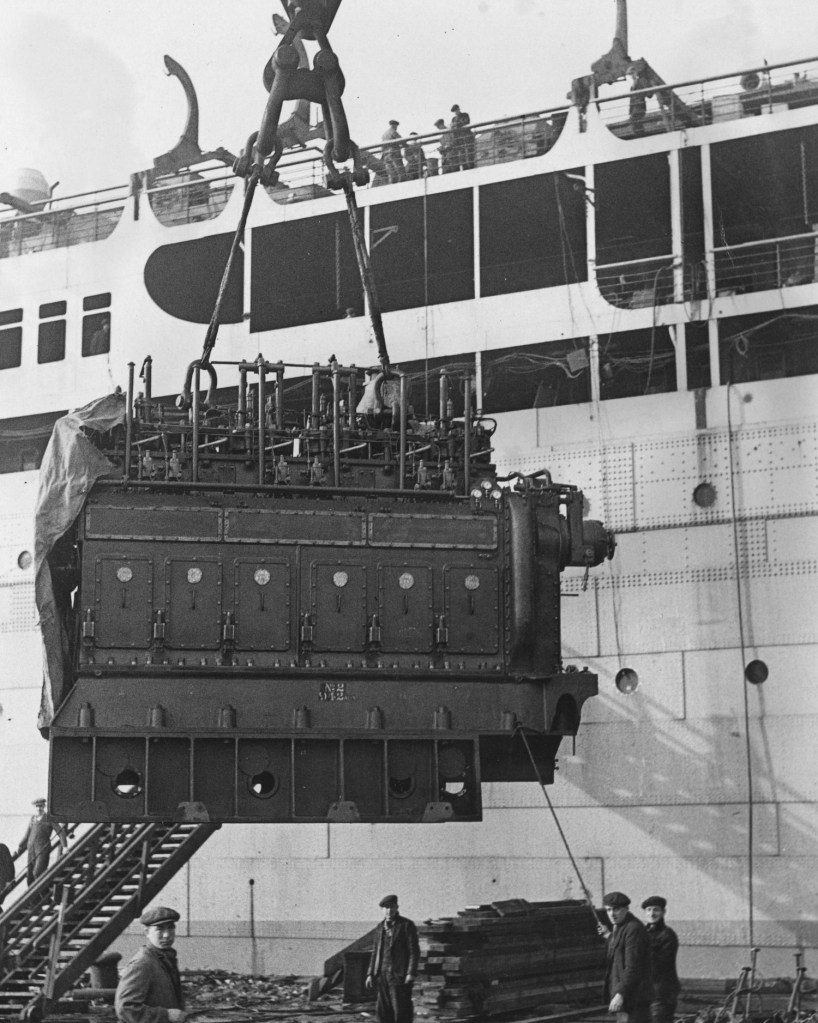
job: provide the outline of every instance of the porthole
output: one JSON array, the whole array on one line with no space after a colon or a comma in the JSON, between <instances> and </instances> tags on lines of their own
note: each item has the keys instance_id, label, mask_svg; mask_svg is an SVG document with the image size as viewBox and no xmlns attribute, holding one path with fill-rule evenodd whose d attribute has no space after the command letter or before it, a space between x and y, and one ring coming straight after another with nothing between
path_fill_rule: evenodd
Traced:
<instances>
[{"instance_id":1,"label":"porthole","mask_svg":"<svg viewBox=\"0 0 818 1023\"><path fill-rule=\"evenodd\" d=\"M118 580L123 583L127 583L131 581L133 577L133 570L128 566L123 565L117 568L116 575Z\"/></svg>"},{"instance_id":2,"label":"porthole","mask_svg":"<svg viewBox=\"0 0 818 1023\"><path fill-rule=\"evenodd\" d=\"M202 570L198 567L190 567L187 572L187 581L191 584L198 584L202 578Z\"/></svg>"},{"instance_id":3,"label":"porthole","mask_svg":"<svg viewBox=\"0 0 818 1023\"><path fill-rule=\"evenodd\" d=\"M697 485L693 492L693 501L698 507L705 508L711 507L715 504L717 496L716 489L712 483L706 481Z\"/></svg>"}]
</instances>

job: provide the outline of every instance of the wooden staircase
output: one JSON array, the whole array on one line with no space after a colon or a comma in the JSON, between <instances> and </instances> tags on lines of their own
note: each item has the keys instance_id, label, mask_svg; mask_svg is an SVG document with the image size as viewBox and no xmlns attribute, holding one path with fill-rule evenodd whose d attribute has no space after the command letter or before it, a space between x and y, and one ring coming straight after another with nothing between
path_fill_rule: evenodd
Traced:
<instances>
[{"instance_id":1,"label":"wooden staircase","mask_svg":"<svg viewBox=\"0 0 818 1023\"><path fill-rule=\"evenodd\" d=\"M134 824L97 824L76 841L16 902L0 915L0 1018L41 1020L142 911L220 825L187 823Z\"/></svg>"}]
</instances>

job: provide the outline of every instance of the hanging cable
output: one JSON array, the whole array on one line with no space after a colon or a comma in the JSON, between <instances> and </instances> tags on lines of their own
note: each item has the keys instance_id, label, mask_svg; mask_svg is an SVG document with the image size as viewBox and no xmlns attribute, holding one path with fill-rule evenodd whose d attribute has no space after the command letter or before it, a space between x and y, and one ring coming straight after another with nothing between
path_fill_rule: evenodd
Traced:
<instances>
[{"instance_id":1,"label":"hanging cable","mask_svg":"<svg viewBox=\"0 0 818 1023\"><path fill-rule=\"evenodd\" d=\"M201 360L202 367L208 365L211 353L216 342L222 309L237 252L243 245L244 233L255 190L258 183L262 167L256 165L249 177L245 194L241 216L235 233L220 284L217 298L206 333Z\"/></svg>"},{"instance_id":2,"label":"hanging cable","mask_svg":"<svg viewBox=\"0 0 818 1023\"><path fill-rule=\"evenodd\" d=\"M519 722L515 728L515 733L521 737L531 762L537 780L543 793L557 829L578 880L586 902L594 918L595 925L600 924L597 915L590 892L585 883L560 823L535 759L527 739L524 726Z\"/></svg>"},{"instance_id":3,"label":"hanging cable","mask_svg":"<svg viewBox=\"0 0 818 1023\"><path fill-rule=\"evenodd\" d=\"M748 922L750 947L754 946L754 810L752 755L750 732L749 694L748 685L742 673L744 712L746 769L747 778L748 838L747 850L748 868ZM727 399L728 449L730 480L730 496L736 581L737 613L742 666L746 665L746 649L741 584L741 566L735 488L732 417L730 400L733 383L728 379L726 391Z\"/></svg>"},{"instance_id":4,"label":"hanging cable","mask_svg":"<svg viewBox=\"0 0 818 1023\"><path fill-rule=\"evenodd\" d=\"M427 421L430 419L428 362L429 358L429 282L428 259L428 177L425 173L423 179L424 184L423 195L423 250L424 272L424 394L425 405L424 417Z\"/></svg>"},{"instance_id":5,"label":"hanging cable","mask_svg":"<svg viewBox=\"0 0 818 1023\"><path fill-rule=\"evenodd\" d=\"M360 214L354 194L352 182L348 176L343 179L342 187L345 195L356 259L362 286L365 292L369 309L370 319L377 346L379 360L386 376L391 374L380 305L378 298L375 280L360 220Z\"/></svg>"}]
</instances>

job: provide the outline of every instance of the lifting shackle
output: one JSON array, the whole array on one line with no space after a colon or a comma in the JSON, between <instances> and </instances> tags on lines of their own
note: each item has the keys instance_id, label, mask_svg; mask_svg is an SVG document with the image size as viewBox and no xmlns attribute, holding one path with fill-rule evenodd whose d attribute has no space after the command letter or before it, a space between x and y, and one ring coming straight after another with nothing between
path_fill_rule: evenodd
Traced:
<instances>
[{"instance_id":1,"label":"lifting shackle","mask_svg":"<svg viewBox=\"0 0 818 1023\"><path fill-rule=\"evenodd\" d=\"M269 93L255 144L256 162L262 163L271 153L280 156L276 143L283 102L287 100L306 100L320 105L335 160L342 161L349 159L351 145L348 125L341 97L346 86L338 58L329 44L327 31L341 0L300 0L283 4L291 15L291 21L279 45L265 68L264 83ZM305 38L317 40L319 47L311 69L299 67L299 54L293 43L298 34Z\"/></svg>"}]
</instances>

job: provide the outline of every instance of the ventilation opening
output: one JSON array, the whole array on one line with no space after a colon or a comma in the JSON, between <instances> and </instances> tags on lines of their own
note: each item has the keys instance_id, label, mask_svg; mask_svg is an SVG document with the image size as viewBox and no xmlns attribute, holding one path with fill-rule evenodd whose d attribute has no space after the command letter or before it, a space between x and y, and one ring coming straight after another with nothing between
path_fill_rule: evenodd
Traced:
<instances>
[{"instance_id":1,"label":"ventilation opening","mask_svg":"<svg viewBox=\"0 0 818 1023\"><path fill-rule=\"evenodd\" d=\"M112 785L114 793L119 797L125 799L136 798L143 790L141 774L135 770L127 767L114 778Z\"/></svg>"},{"instance_id":2,"label":"ventilation opening","mask_svg":"<svg viewBox=\"0 0 818 1023\"><path fill-rule=\"evenodd\" d=\"M272 773L268 771L263 771L256 774L249 779L248 786L250 793L254 796L261 799L271 798L279 789L279 779Z\"/></svg>"},{"instance_id":3,"label":"ventilation opening","mask_svg":"<svg viewBox=\"0 0 818 1023\"><path fill-rule=\"evenodd\" d=\"M398 777L390 776L389 781L389 792L392 797L399 799L409 798L414 793L416 785L415 777L412 774L405 777Z\"/></svg>"}]
</instances>

